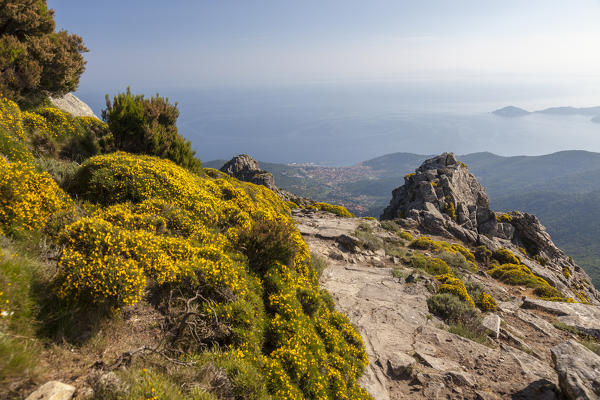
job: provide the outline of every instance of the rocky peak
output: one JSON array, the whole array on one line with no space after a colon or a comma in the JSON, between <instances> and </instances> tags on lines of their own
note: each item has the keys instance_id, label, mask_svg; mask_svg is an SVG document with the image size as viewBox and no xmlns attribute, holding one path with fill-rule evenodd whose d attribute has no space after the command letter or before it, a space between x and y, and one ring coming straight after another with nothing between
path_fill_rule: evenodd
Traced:
<instances>
[{"instance_id":1,"label":"rocky peak","mask_svg":"<svg viewBox=\"0 0 600 400\"><path fill-rule=\"evenodd\" d=\"M236 156L226 163L220 170L225 173L240 180L253 183L258 185L262 185L272 190L276 190L275 182L272 174L265 170L260 169L259 164L254 158L246 154L242 154Z\"/></svg>"},{"instance_id":2,"label":"rocky peak","mask_svg":"<svg viewBox=\"0 0 600 400\"><path fill-rule=\"evenodd\" d=\"M469 230L476 230L481 225L494 218L494 214L489 209L489 198L484 188L470 172L465 164L458 161L453 153L445 153L427 160L413 173L405 176L405 184L393 191L393 199L384 211L381 219L408 218L419 219L423 218L430 213L438 219L448 219Z\"/></svg>"},{"instance_id":3,"label":"rocky peak","mask_svg":"<svg viewBox=\"0 0 600 400\"><path fill-rule=\"evenodd\" d=\"M467 166L458 160L453 153L444 153L425 161L414 173L406 175L404 184L393 191L389 206L385 209L381 219L397 219L405 226L429 233L457 239L476 245L484 245L493 251L503 248L509 249L517 254L523 251L527 252L527 257L523 257L523 261L532 271L563 291L573 293L574 298L582 295L594 302L600 301L600 294L594 289L589 276L555 245L544 227L534 215L517 211L506 213L496 212L490 209L490 201L485 189L469 171ZM580 289L585 281L585 289Z\"/></svg>"},{"instance_id":4,"label":"rocky peak","mask_svg":"<svg viewBox=\"0 0 600 400\"><path fill-rule=\"evenodd\" d=\"M270 172L261 169L257 160L246 154L242 154L236 156L222 166L220 170L225 173L239 180L255 184L264 186L273 191L284 201L290 201L300 205L309 205L315 203L312 199L299 196L279 188L275 184L274 176Z\"/></svg>"}]
</instances>

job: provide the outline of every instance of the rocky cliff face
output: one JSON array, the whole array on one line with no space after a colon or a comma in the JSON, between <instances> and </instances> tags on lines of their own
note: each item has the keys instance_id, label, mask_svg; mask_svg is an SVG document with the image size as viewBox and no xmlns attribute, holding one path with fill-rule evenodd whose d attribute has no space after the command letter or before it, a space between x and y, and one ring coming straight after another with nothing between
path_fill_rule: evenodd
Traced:
<instances>
[{"instance_id":1,"label":"rocky cliff face","mask_svg":"<svg viewBox=\"0 0 600 400\"><path fill-rule=\"evenodd\" d=\"M282 189L276 187L273 175L268 171L260 169L259 164L255 159L246 154L241 154L233 158L222 166L220 170L225 173L237 179L266 187L278 194L280 198L285 201L290 201L302 206L309 205L316 203L311 199L295 195Z\"/></svg>"},{"instance_id":2,"label":"rocky cliff face","mask_svg":"<svg viewBox=\"0 0 600 400\"><path fill-rule=\"evenodd\" d=\"M518 254L524 250L527 255L522 261L537 275L542 277L569 296L578 299L585 298L589 301L598 304L600 295L594 288L588 275L558 248L552 241L545 228L534 215L515 211L508 213L495 212L490 209L490 201L485 189L469 171L467 166L459 161L453 153L445 153L425 161L413 174L406 175L404 185L394 190L390 204L380 217L384 220L398 219L403 226L450 238L454 238L475 245L483 245L493 251L504 247Z\"/></svg>"}]
</instances>

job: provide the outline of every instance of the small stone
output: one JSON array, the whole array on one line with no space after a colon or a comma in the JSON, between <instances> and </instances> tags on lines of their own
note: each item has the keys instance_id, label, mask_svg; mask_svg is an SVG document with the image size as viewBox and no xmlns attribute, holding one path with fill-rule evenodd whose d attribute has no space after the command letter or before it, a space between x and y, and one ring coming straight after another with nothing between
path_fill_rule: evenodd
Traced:
<instances>
[{"instance_id":1,"label":"small stone","mask_svg":"<svg viewBox=\"0 0 600 400\"><path fill-rule=\"evenodd\" d=\"M49 381L40 387L34 392L29 395L25 400L70 400L72 399L76 389L73 386L62 383L58 381Z\"/></svg>"}]
</instances>

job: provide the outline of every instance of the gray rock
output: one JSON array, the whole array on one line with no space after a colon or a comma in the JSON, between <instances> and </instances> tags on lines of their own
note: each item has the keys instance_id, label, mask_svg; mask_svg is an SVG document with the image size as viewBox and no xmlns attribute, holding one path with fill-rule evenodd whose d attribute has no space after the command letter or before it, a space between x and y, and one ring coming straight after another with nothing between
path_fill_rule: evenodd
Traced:
<instances>
[{"instance_id":1,"label":"gray rock","mask_svg":"<svg viewBox=\"0 0 600 400\"><path fill-rule=\"evenodd\" d=\"M568 341L555 346L551 350L552 356L559 379L559 384L565 397L571 400L598 399L600 396L600 356L592 352L580 344L573 340Z\"/></svg>"},{"instance_id":2,"label":"gray rock","mask_svg":"<svg viewBox=\"0 0 600 400\"><path fill-rule=\"evenodd\" d=\"M246 154L241 154L233 158L222 166L220 171L225 173L240 180L264 186L278 194L281 199L285 201L290 201L302 206L314 204L314 200L302 197L276 187L273 175L268 171L260 169L259 164L254 158Z\"/></svg>"},{"instance_id":3,"label":"gray rock","mask_svg":"<svg viewBox=\"0 0 600 400\"><path fill-rule=\"evenodd\" d=\"M70 385L65 384L58 381L49 381L40 387L26 398L26 400L68 400L72 399L75 392L76 388Z\"/></svg>"},{"instance_id":4,"label":"gray rock","mask_svg":"<svg viewBox=\"0 0 600 400\"><path fill-rule=\"evenodd\" d=\"M583 333L595 337L600 338L600 307L596 305L592 305L579 303L570 303L547 301L536 299L525 299L522 307L525 308L539 309L557 315L558 320L563 323L574 327Z\"/></svg>"},{"instance_id":5,"label":"gray rock","mask_svg":"<svg viewBox=\"0 0 600 400\"><path fill-rule=\"evenodd\" d=\"M72 93L69 93L62 97L50 97L50 101L53 105L55 107L65 112L77 117L80 116L86 116L93 117L97 118L90 106L85 103Z\"/></svg>"},{"instance_id":6,"label":"gray rock","mask_svg":"<svg viewBox=\"0 0 600 400\"><path fill-rule=\"evenodd\" d=\"M401 226L412 229L417 228L423 232L455 239L474 245L483 245L494 251L504 247L516 254L520 254L520 248L525 248L528 254L535 256L537 261L522 256L522 262L530 268L535 275L541 277L568 297L585 296L591 303L600 304L600 292L594 289L590 277L569 258L554 244L545 228L534 215L516 211L506 215L490 210L490 200L484 188L463 163L458 162L453 153L444 153L425 161L414 173L406 176L403 185L394 190L389 205L381 215L381 219L397 219ZM563 270L568 268L572 276L567 279L563 274ZM579 282L577 290L571 287L570 281Z\"/></svg>"},{"instance_id":7,"label":"gray rock","mask_svg":"<svg viewBox=\"0 0 600 400\"><path fill-rule=\"evenodd\" d=\"M387 371L386 371L388 376L393 379L408 379L417 361L412 357L405 354L401 352L395 352L383 355L386 361L384 361Z\"/></svg>"},{"instance_id":8,"label":"gray rock","mask_svg":"<svg viewBox=\"0 0 600 400\"><path fill-rule=\"evenodd\" d=\"M481 323L483 327L487 329L490 333L490 335L497 339L499 336L500 332L501 318L496 314L488 314L482 319Z\"/></svg>"}]
</instances>

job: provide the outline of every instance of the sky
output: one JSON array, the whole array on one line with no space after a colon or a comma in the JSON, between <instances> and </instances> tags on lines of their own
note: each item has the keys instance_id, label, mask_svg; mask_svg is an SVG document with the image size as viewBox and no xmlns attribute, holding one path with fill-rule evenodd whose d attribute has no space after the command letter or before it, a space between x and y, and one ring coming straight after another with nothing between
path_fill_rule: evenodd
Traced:
<instances>
[{"instance_id":1,"label":"sky","mask_svg":"<svg viewBox=\"0 0 600 400\"><path fill-rule=\"evenodd\" d=\"M324 82L377 82L417 80L540 80L581 84L600 80L600 0L409 0L292 0L113 0L93 1L71 0L48 0L48 5L55 9L58 27L81 35L89 48L87 70L81 81L80 90L104 90L129 86L150 90L156 87L190 88L317 83Z\"/></svg>"}]
</instances>

